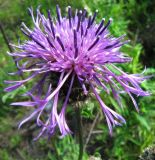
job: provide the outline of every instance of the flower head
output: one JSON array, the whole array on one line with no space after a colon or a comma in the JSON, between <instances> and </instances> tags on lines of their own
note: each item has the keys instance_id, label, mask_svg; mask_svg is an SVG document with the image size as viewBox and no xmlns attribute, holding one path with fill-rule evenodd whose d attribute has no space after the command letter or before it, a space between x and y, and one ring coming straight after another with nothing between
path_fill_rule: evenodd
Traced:
<instances>
[{"instance_id":1,"label":"flower head","mask_svg":"<svg viewBox=\"0 0 155 160\"><path fill-rule=\"evenodd\" d=\"M36 77L37 80L31 90L26 93L26 95L30 96L32 100L25 102L20 102L12 103L12 105L28 106L35 106L35 108L31 115L25 119L20 123L19 127L36 115L37 125L43 127L37 138L38 138L44 133L51 135L53 135L57 126L58 126L63 137L64 136L71 133L66 121L65 114L68 101L72 93L77 82L85 96L91 90L99 103L105 116L111 134L112 131L112 127L116 125L120 125L125 122L124 118L106 105L101 98L98 92L97 88L102 88L108 95L111 90L115 99L121 106L120 95L122 91L127 93L131 98L137 110L139 109L132 95L133 94L140 96L149 96L148 92L142 90L139 85L145 78L140 74L135 75L133 74L130 75L124 72L114 65L116 63L125 63L132 60L119 51L120 47L129 41L124 41L124 35L118 38L112 37L108 31L108 28L112 21L112 19L105 23L105 19L102 19L98 25L95 21L97 11L91 16L87 17L87 10L76 10L76 13L73 15L71 7L68 7L68 14L65 18L61 16L61 11L58 5L56 7L57 19L53 19L49 10L47 19L37 8L37 15L35 19L32 9L29 9L34 25L33 29L28 28L23 22L21 30L29 39L19 46L15 46L15 53L8 53L12 56L15 56L19 69L19 70L16 74L27 72L31 73L29 77L23 80L17 81L5 81L12 85L5 89L8 92L13 91L32 79ZM65 93L66 97L64 99L60 112L57 110L59 98L63 87L69 83L67 92ZM51 113L46 116L47 120L43 121L41 117L42 113L47 111ZM113 70L117 71L117 75Z\"/></svg>"}]
</instances>

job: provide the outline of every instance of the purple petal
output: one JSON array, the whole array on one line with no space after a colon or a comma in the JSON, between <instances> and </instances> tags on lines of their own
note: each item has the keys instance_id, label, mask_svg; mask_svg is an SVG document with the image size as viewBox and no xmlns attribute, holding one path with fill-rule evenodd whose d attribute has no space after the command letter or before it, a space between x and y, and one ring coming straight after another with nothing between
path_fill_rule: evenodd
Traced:
<instances>
[{"instance_id":1,"label":"purple petal","mask_svg":"<svg viewBox=\"0 0 155 160\"><path fill-rule=\"evenodd\" d=\"M24 85L22 83L18 83L16 84L11 86L4 89L4 91L9 92L10 92L17 89L18 88L22 85Z\"/></svg>"},{"instance_id":2,"label":"purple petal","mask_svg":"<svg viewBox=\"0 0 155 160\"><path fill-rule=\"evenodd\" d=\"M15 102L10 104L12 105L19 106L23 106L30 107L34 106L38 103L34 102L29 101L25 102Z\"/></svg>"},{"instance_id":3,"label":"purple petal","mask_svg":"<svg viewBox=\"0 0 155 160\"><path fill-rule=\"evenodd\" d=\"M61 112L60 112L58 124L60 129L60 131L63 137L64 136L68 134L71 134L72 133L67 124L65 117L65 113L67 105L68 100L70 95L74 80L75 76L74 74L73 74L70 84L69 89L67 93L67 96L66 96L64 104L63 104Z\"/></svg>"}]
</instances>

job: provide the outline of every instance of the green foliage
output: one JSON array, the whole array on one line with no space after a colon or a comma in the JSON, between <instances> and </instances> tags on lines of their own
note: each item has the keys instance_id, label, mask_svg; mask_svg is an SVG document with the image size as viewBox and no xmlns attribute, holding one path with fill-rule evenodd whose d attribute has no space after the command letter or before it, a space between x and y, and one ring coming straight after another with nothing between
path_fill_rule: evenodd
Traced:
<instances>
[{"instance_id":1,"label":"green foliage","mask_svg":"<svg viewBox=\"0 0 155 160\"><path fill-rule=\"evenodd\" d=\"M94 116L93 111L95 107L94 103L89 100L88 99L82 107L82 113L81 111L82 117L86 118L90 118L94 117L93 114Z\"/></svg>"},{"instance_id":2,"label":"green foliage","mask_svg":"<svg viewBox=\"0 0 155 160\"><path fill-rule=\"evenodd\" d=\"M80 0L82 1L59 0L55 1L51 0L44 1L38 0L28 1L13 0L15 1L7 0L4 3L0 0L0 20L7 36L10 42L17 43L19 35L21 40L26 39L19 30L21 21L23 21L30 26L32 25L31 17L27 13L27 7L33 6L35 10L41 4L42 12L46 13L46 9L50 9L55 16L55 6L57 2L62 9L63 14L69 4L74 8L82 9L84 7L88 9L89 13L93 13L97 8L99 11L97 21L99 22L101 18L105 17L106 21L111 17L113 18L113 22L110 28L111 33L118 37L123 34L127 34L126 39L130 39L132 41L123 47L122 51L133 58L133 62L123 65L117 65L128 73L139 73L143 71L145 67L142 62L143 55L146 54L142 44L138 39L139 33L144 32L146 24L151 24L155 16L154 12L148 13L148 6L151 6L152 2L145 0L139 3L138 0L131 0L127 1L123 0L115 1L117 0ZM97 157L102 157L102 159L119 160L136 160L137 158L144 149L155 142L155 78L151 78L150 80L143 82L142 87L146 90L148 90L153 94L149 97L136 97L140 109L140 113L136 112L131 100L125 95L122 96L122 100L123 108L120 107L111 96L107 96L104 91L101 91L101 96L104 100L106 104L114 109L119 113L123 115L126 120L126 125L114 129L112 137L109 135L104 116L100 116L97 121L94 130L87 145L87 154L84 154L84 160L88 159L88 155L93 155ZM13 108L8 105L13 101L18 100L22 100L22 97L18 97L17 95L21 95L27 88L23 87L11 93L4 93L3 89L7 86L3 82L6 80L19 78L20 77L8 76L7 73L16 71L16 67L12 58L5 53L9 50L8 49L3 38L2 34L0 34L0 48L1 52L0 63L1 70L0 71L0 103L1 107L0 114L0 149L0 155L4 160L25 159L31 160L36 159L40 160L43 159L52 160L56 159L56 155L52 142L45 139L41 139L37 142L33 142L32 138L36 131L30 131L22 133L17 133L17 123L27 112L25 108ZM63 139L55 139L57 151L61 159L67 160L76 159L78 155L78 145L76 140L72 136L68 136ZM84 129L84 142L87 137L94 119L97 112L100 112L98 104L93 97L85 102L82 108L82 113ZM154 61L151 58L152 66L148 67L145 72L146 75L155 75ZM69 110L68 117L73 117L72 110ZM142 14L145 18L140 18Z\"/></svg>"}]
</instances>

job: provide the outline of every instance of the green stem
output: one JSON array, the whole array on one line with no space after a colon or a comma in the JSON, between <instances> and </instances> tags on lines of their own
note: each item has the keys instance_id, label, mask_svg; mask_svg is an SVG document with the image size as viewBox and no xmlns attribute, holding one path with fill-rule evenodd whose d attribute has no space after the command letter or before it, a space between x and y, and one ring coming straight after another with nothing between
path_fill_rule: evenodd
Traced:
<instances>
[{"instance_id":1,"label":"green stem","mask_svg":"<svg viewBox=\"0 0 155 160\"><path fill-rule=\"evenodd\" d=\"M83 140L82 125L82 121L81 117L80 108L78 104L76 107L76 112L77 124L78 130L79 144L79 155L78 160L82 160L83 154Z\"/></svg>"},{"instance_id":2,"label":"green stem","mask_svg":"<svg viewBox=\"0 0 155 160\"><path fill-rule=\"evenodd\" d=\"M55 138L57 137L53 137L52 140L53 150L54 148L56 158L57 160L61 160L61 159L58 152L57 147L55 143Z\"/></svg>"}]
</instances>

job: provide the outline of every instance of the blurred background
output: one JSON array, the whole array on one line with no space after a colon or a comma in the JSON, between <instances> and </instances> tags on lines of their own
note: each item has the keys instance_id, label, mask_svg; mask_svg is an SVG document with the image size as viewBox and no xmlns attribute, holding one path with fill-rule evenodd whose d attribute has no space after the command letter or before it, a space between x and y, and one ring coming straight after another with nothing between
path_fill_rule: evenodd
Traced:
<instances>
[{"instance_id":1,"label":"blurred background","mask_svg":"<svg viewBox=\"0 0 155 160\"><path fill-rule=\"evenodd\" d=\"M104 17L107 21L111 16L113 18L113 22L110 28L110 32L117 37L123 34L127 34L126 38L131 40L130 43L122 47L122 51L132 57L133 57L133 61L130 64L120 65L123 70L129 73L141 73L146 66L146 75L155 73L155 0L68 0L0 0L0 85L0 160L55 160L59 159L68 160L76 160L78 153L78 143L76 139L70 136L60 139L58 136L54 137L55 144L46 138L42 138L36 142L32 141L38 130L33 121L23 126L21 130L17 129L18 124L30 111L30 109L9 106L10 103L14 101L19 101L22 99L19 95L26 91L28 86L24 86L11 93L6 93L3 91L6 86L3 82L4 80L19 79L19 77L14 76L10 76L6 73L16 71L16 67L12 57L8 56L6 52L12 50L8 44L12 43L16 44L25 39L20 30L21 22L25 22L29 27L33 26L31 18L28 13L27 8L32 6L34 10L41 4L41 11L47 16L46 9L50 9L54 17L55 15L55 7L58 3L62 9L62 14L65 15L66 8L69 4L73 8L81 9L86 8L91 15L97 8L98 10L97 23ZM96 103L95 99L89 99L84 103L82 108L83 136L85 147L84 160L92 159L115 160L137 160L139 156L145 148L154 145L155 141L155 78L152 78L142 84L142 89L149 90L153 94L149 97L136 97L140 109L140 113L137 113L130 99L126 96L121 97L124 107L122 110L111 97L101 92L102 97L108 106L112 106L116 111L124 116L127 122L127 124L122 127L115 128L112 138L109 134L104 116L100 113L98 104ZM74 122L74 115L73 111L69 109L67 112L67 118Z\"/></svg>"}]
</instances>

